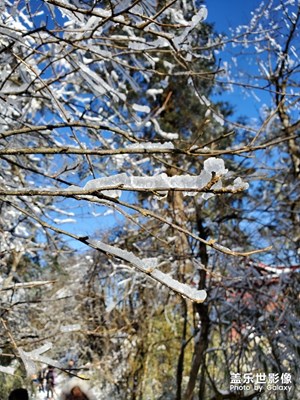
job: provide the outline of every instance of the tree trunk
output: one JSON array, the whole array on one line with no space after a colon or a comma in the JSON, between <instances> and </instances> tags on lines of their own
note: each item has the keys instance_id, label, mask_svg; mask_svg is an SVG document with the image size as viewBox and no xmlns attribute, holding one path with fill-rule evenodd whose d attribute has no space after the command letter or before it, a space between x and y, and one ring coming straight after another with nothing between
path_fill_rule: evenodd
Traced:
<instances>
[{"instance_id":1,"label":"tree trunk","mask_svg":"<svg viewBox=\"0 0 300 400\"><path fill-rule=\"evenodd\" d=\"M176 400L181 400L182 392L182 381L184 369L184 358L186 343L187 322L188 312L186 301L185 299L182 299L183 315L184 323L183 321L183 326L181 344L181 348L177 366L176 383Z\"/></svg>"},{"instance_id":2,"label":"tree trunk","mask_svg":"<svg viewBox=\"0 0 300 400\"><path fill-rule=\"evenodd\" d=\"M186 392L184 398L186 400L191 400L194 392L200 367L204 366L204 362L205 352L207 350L208 346L209 320L208 305L206 304L196 304L196 310L200 317L201 325L201 330L199 340L197 340L195 344L192 364L190 372L189 380ZM203 372L201 376L199 391L199 400L204 398L205 384L205 377Z\"/></svg>"},{"instance_id":3,"label":"tree trunk","mask_svg":"<svg viewBox=\"0 0 300 400\"><path fill-rule=\"evenodd\" d=\"M196 386L198 374L201 367L202 367L199 386L199 400L205 398L205 372L204 368L205 358L205 352L208 347L208 340L210 324L209 315L209 310L207 302L195 305L195 310L200 319L200 333L199 337L195 342L193 358L187 389L184 398L186 400L191 400ZM200 208L196 206L197 214L197 222L199 234L203 239L207 239L207 235L202 222ZM199 253L200 259L205 268L207 267L208 261L208 257L206 245L200 242ZM199 274L200 274L199 287L200 290L205 289L206 283L206 269L200 269Z\"/></svg>"}]
</instances>

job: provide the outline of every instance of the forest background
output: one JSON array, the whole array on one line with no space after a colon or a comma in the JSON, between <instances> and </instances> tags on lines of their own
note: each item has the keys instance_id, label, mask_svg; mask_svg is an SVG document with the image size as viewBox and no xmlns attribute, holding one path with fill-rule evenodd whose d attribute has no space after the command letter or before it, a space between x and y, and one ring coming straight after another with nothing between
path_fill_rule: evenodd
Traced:
<instances>
[{"instance_id":1,"label":"forest background","mask_svg":"<svg viewBox=\"0 0 300 400\"><path fill-rule=\"evenodd\" d=\"M218 6L217 2L144 0L108 1L77 0L17 1L1 2L0 49L0 222L0 396L5 399L11 389L21 384L30 387L32 378L44 364L53 365L67 380L69 359L77 360L73 374L88 377L99 396L117 399L297 399L299 388L299 176L300 170L299 137L300 8L297 0L256 1L252 12L225 33L217 32L209 16L210 10ZM228 1L234 15L236 1Z\"/></svg>"}]
</instances>

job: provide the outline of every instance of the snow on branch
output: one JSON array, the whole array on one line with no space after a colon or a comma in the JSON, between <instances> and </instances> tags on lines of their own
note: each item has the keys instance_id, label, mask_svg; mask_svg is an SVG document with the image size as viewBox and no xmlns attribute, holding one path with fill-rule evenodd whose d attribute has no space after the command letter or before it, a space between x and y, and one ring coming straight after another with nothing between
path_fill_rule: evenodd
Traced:
<instances>
[{"instance_id":1,"label":"snow on branch","mask_svg":"<svg viewBox=\"0 0 300 400\"><path fill-rule=\"evenodd\" d=\"M206 7L202 6L198 11L192 18L191 22L190 22L188 27L185 28L185 29L180 36L174 37L173 42L176 48L179 48L182 43L184 43L189 34L199 23L204 21L207 17L208 12Z\"/></svg>"},{"instance_id":2,"label":"snow on branch","mask_svg":"<svg viewBox=\"0 0 300 400\"><path fill-rule=\"evenodd\" d=\"M248 188L248 183L246 183L240 178L235 179L233 185L223 187L221 179L229 171L225 168L223 159L212 157L204 161L204 168L199 175L194 176L189 174L181 175L169 176L165 173L152 176L129 176L125 173L90 180L82 187L75 185L71 185L66 189L58 189L54 188L46 189L27 188L17 189L0 189L0 194L4 194L8 196L25 195L34 196L38 195L43 196L63 196L67 197L74 196L99 194L99 192L110 197L119 197L121 194L120 190L131 191L135 191L166 192L171 190L180 191L184 191L186 195L193 196L199 192L210 193L204 196L205 199L214 194L229 193L236 193L244 190Z\"/></svg>"},{"instance_id":3,"label":"snow on branch","mask_svg":"<svg viewBox=\"0 0 300 400\"><path fill-rule=\"evenodd\" d=\"M82 237L49 224L38 217L14 204L13 206L20 211L29 216L46 228L58 233L66 235L83 243L88 246L111 256L113 256L125 261L143 273L182 296L198 303L205 301L206 293L204 290L198 290L176 280L169 275L159 270L158 260L155 258L150 258L142 259L136 256L131 252L107 244L99 240L93 240L88 237ZM195 235L184 228L166 220L163 221L176 229L211 247L216 250L225 254L229 254L235 256L249 256L253 254L265 251L270 250L270 247L262 249L251 251L244 253L233 251L215 242L215 240L211 240L207 241ZM149 212L146 212L154 217L154 214ZM157 218L161 220L163 218Z\"/></svg>"},{"instance_id":4,"label":"snow on branch","mask_svg":"<svg viewBox=\"0 0 300 400\"><path fill-rule=\"evenodd\" d=\"M29 352L24 351L23 349L19 347L18 350L21 359L25 367L26 371L28 377L32 377L32 375L36 374L38 369L35 363L47 364L52 366L61 370L65 369L64 365L50 357L41 355L52 348L52 343L48 342L39 348Z\"/></svg>"},{"instance_id":5,"label":"snow on branch","mask_svg":"<svg viewBox=\"0 0 300 400\"><path fill-rule=\"evenodd\" d=\"M95 179L88 181L82 189L82 194L91 194L98 191L114 190L118 189L125 190L139 191L143 190L148 191L167 191L171 190L184 191L189 195L194 195L198 192L204 192L209 191L213 193L233 192L237 192L248 188L248 184L243 182L241 178L237 178L232 185L223 188L220 178L227 174L228 170L225 167L222 159L212 157L204 161L204 168L199 175L195 176L187 174L185 175L176 175L170 177L164 173L153 176L129 176L125 173L119 174L113 176ZM77 194L81 194L77 186L72 185L65 191L73 193L74 189Z\"/></svg>"},{"instance_id":6,"label":"snow on branch","mask_svg":"<svg viewBox=\"0 0 300 400\"><path fill-rule=\"evenodd\" d=\"M1 366L0 364L0 372L12 375L16 374L15 373L15 369L17 368L13 367L7 366L9 367Z\"/></svg>"},{"instance_id":7,"label":"snow on branch","mask_svg":"<svg viewBox=\"0 0 300 400\"><path fill-rule=\"evenodd\" d=\"M6 321L1 317L0 320L6 333L10 340L14 349L21 359L23 363L28 377L32 377L33 375L37 373L38 369L35 362L41 363L45 363L49 365L53 365L55 367L60 369L64 369L63 365L49 357L41 355L46 352L52 348L52 343L48 342L44 344L40 347L29 352L25 351L22 347L18 346L8 326ZM8 373L9 374L13 374L15 367L12 368L0 366L0 372Z\"/></svg>"},{"instance_id":8,"label":"snow on branch","mask_svg":"<svg viewBox=\"0 0 300 400\"><path fill-rule=\"evenodd\" d=\"M14 290L19 289L25 289L35 287L52 284L56 282L55 280L49 280L45 281L34 281L18 283L14 283L13 285L5 286L5 283L3 287L2 288L0 284L0 291Z\"/></svg>"},{"instance_id":9,"label":"snow on branch","mask_svg":"<svg viewBox=\"0 0 300 400\"><path fill-rule=\"evenodd\" d=\"M206 291L202 290L198 290L180 282L176 280L169 275L164 273L157 269L158 264L158 260L155 258L151 258L141 259L136 256L131 252L106 244L101 241L96 241L87 239L86 243L95 249L99 250L107 254L113 255L118 258L124 261L128 262L135 267L140 271L146 274L152 278L156 281L162 284L177 293L197 303L201 303L205 300L206 296Z\"/></svg>"}]
</instances>

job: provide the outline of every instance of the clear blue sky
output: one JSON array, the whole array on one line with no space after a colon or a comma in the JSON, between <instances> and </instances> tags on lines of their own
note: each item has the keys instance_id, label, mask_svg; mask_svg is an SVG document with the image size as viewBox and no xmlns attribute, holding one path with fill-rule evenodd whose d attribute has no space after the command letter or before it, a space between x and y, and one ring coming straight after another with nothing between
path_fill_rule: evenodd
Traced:
<instances>
[{"instance_id":1,"label":"clear blue sky","mask_svg":"<svg viewBox=\"0 0 300 400\"><path fill-rule=\"evenodd\" d=\"M241 24L247 23L250 17L250 12L254 10L261 2L260 0L207 0L206 4L208 11L208 17L207 22L214 22L216 30L221 33L223 32L227 32L229 27L234 27Z\"/></svg>"},{"instance_id":2,"label":"clear blue sky","mask_svg":"<svg viewBox=\"0 0 300 400\"><path fill-rule=\"evenodd\" d=\"M207 0L205 4L208 10L208 17L206 21L214 24L215 31L219 33L230 34L230 28L235 28L240 25L247 25L252 17L251 12L255 10L262 2L261 0ZM242 91L235 87L234 93L229 92L222 94L222 100L228 101L234 108L235 112L233 118L235 120L240 116L247 116L248 118L257 117L259 110L262 105L262 102L255 101L254 97L246 97ZM231 62L230 54L226 50L218 55L222 61ZM269 95L260 91L258 94L262 99L268 97ZM247 66L248 70L250 68L248 64Z\"/></svg>"}]
</instances>

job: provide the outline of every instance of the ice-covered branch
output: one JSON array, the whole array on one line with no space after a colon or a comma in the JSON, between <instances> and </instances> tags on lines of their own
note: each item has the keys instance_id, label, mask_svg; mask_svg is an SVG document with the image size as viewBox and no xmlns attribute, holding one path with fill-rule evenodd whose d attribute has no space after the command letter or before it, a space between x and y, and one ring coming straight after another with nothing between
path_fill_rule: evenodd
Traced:
<instances>
[{"instance_id":1,"label":"ice-covered branch","mask_svg":"<svg viewBox=\"0 0 300 400\"><path fill-rule=\"evenodd\" d=\"M118 200L114 200L119 204L130 208L140 213L145 216L154 218L163 223L168 225L174 229L179 231L204 244L222 253L234 256L238 256L245 257L262 252L269 251L272 247L268 247L250 251L244 252L235 251L223 246L218 244L214 239L206 240L196 235L187 229L167 219L160 216L156 213L141 207L125 203ZM76 235L68 231L59 228L44 221L40 218L15 204L5 199L2 199L3 201L8 203L18 210L22 213L33 219L37 222L44 228L49 229L57 233L68 236L85 244L92 247L90 243L86 243L89 237L84 237Z\"/></svg>"},{"instance_id":2,"label":"ice-covered branch","mask_svg":"<svg viewBox=\"0 0 300 400\"><path fill-rule=\"evenodd\" d=\"M0 372L7 374L14 375L15 373L16 368L14 367L9 367L1 366L0 364Z\"/></svg>"},{"instance_id":3,"label":"ice-covered branch","mask_svg":"<svg viewBox=\"0 0 300 400\"><path fill-rule=\"evenodd\" d=\"M223 159L214 158L210 158L204 161L204 168L199 175L195 176L191 175L176 175L171 177L164 173L153 176L129 176L124 173L96 179L88 181L83 188L73 185L64 190L27 188L23 189L0 189L0 194L4 194L13 196L18 195L26 195L33 196L37 195L44 196L65 196L92 195L103 191L108 197L111 194L107 191L116 191L120 190L131 191L151 191L151 192L176 190L174 191L183 191L190 195L196 194L197 192L224 193L235 193L248 188L248 184L244 182L239 177L235 180L233 185L222 187L221 178L229 171L225 168ZM115 192L112 197L119 196L120 193Z\"/></svg>"},{"instance_id":4,"label":"ice-covered branch","mask_svg":"<svg viewBox=\"0 0 300 400\"><path fill-rule=\"evenodd\" d=\"M176 280L169 275L157 269L158 263L157 259L155 258L140 259L131 252L106 244L101 241L88 240L85 242L92 247L105 253L111 255L113 255L118 258L129 263L140 271L146 274L156 281L162 284L177 293L195 302L200 303L204 301L206 297L206 292L203 290L198 290L180 282Z\"/></svg>"},{"instance_id":5,"label":"ice-covered branch","mask_svg":"<svg viewBox=\"0 0 300 400\"><path fill-rule=\"evenodd\" d=\"M145 154L178 154L187 155L193 157L205 156L214 157L219 157L225 155L238 155L246 153L253 152L268 148L271 148L279 144L298 137L299 136L292 134L300 127L300 120L286 129L289 136L280 138L273 140L268 140L261 144L257 145L242 145L238 147L234 147L225 149L213 149L206 147L193 147L187 150L175 148L172 142L161 143L155 142L135 142L125 147L105 149L101 148L83 148L71 146L41 147L0 148L0 155L26 155L39 154L50 155L54 154L81 155L90 155L105 156ZM25 128L21 130L15 130L1 134L3 137L37 132L41 130L52 130L46 126L33 128ZM115 132L125 135L126 131ZM237 124L232 124L239 128L241 127ZM173 133L165 133L170 135ZM97 128L92 125L91 127Z\"/></svg>"},{"instance_id":6,"label":"ice-covered branch","mask_svg":"<svg viewBox=\"0 0 300 400\"><path fill-rule=\"evenodd\" d=\"M61 370L65 370L64 365L48 356L41 355L46 352L52 348L52 343L49 342L38 348L30 352L25 351L21 348L18 348L18 351L26 370L28 378L33 376L37 371L40 367L36 364L45 364L50 365Z\"/></svg>"},{"instance_id":7,"label":"ice-covered branch","mask_svg":"<svg viewBox=\"0 0 300 400\"><path fill-rule=\"evenodd\" d=\"M89 149L71 146L45 147L29 148L31 147L23 148L6 148L0 149L0 155L9 155L32 154L70 154L87 155L108 156L112 155L133 154L162 154L185 153L173 148L174 147L172 143L150 143L147 142L143 143L139 143L133 144L123 148L111 149L99 149L97 148Z\"/></svg>"},{"instance_id":8,"label":"ice-covered branch","mask_svg":"<svg viewBox=\"0 0 300 400\"><path fill-rule=\"evenodd\" d=\"M55 283L55 281L53 280L49 280L45 281L33 281L29 282L15 283L15 284L3 287L0 286L0 291L14 290L19 289L24 289L36 287L46 285Z\"/></svg>"},{"instance_id":9,"label":"ice-covered branch","mask_svg":"<svg viewBox=\"0 0 300 400\"><path fill-rule=\"evenodd\" d=\"M142 190L159 191L175 190L188 191L202 191L211 181L214 174L220 177L226 174L227 170L225 169L223 160L214 158L210 158L204 162L204 168L198 176L187 175L173 176L170 177L164 173L154 176L144 176L140 177L134 176L129 176L125 173L119 174L113 176L96 179L89 181L82 189L84 194L109 189L117 189L138 191ZM65 191L68 193L79 189L75 186L71 186Z\"/></svg>"},{"instance_id":10,"label":"ice-covered branch","mask_svg":"<svg viewBox=\"0 0 300 400\"><path fill-rule=\"evenodd\" d=\"M50 133L52 131L56 129L65 128L84 128L109 131L118 134L127 139L133 142L136 141L130 132L121 129L112 125L103 123L99 124L77 121L67 121L69 122L46 124L48 125L41 125L27 126L23 128L18 129L8 130L0 133L0 138L7 138L11 136L21 135L42 132Z\"/></svg>"}]
</instances>

